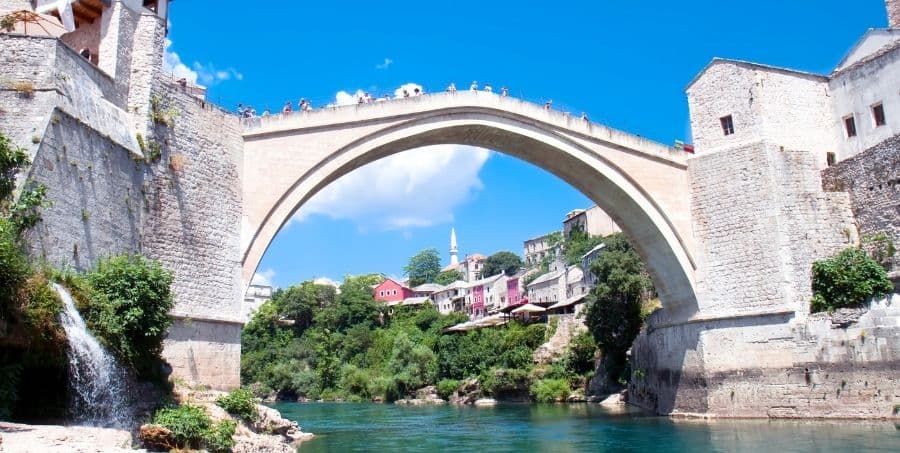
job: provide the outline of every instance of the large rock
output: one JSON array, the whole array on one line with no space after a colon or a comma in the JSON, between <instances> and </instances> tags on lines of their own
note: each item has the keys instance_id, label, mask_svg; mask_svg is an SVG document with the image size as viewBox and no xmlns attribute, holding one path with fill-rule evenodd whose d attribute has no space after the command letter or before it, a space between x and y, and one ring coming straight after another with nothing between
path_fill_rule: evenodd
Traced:
<instances>
[{"instance_id":1,"label":"large rock","mask_svg":"<svg viewBox=\"0 0 900 453\"><path fill-rule=\"evenodd\" d=\"M170 430L160 425L152 424L145 424L140 427L139 434L139 438L144 446L152 450L170 450L177 447L175 440Z\"/></svg>"},{"instance_id":2,"label":"large rock","mask_svg":"<svg viewBox=\"0 0 900 453\"><path fill-rule=\"evenodd\" d=\"M283 418L277 410L263 405L257 405L258 417L250 425L254 432L264 434L276 434L282 436L292 443L310 439L314 436L308 433L303 433L296 422Z\"/></svg>"},{"instance_id":3,"label":"large rock","mask_svg":"<svg viewBox=\"0 0 900 453\"><path fill-rule=\"evenodd\" d=\"M449 401L452 404L472 404L483 395L477 379L466 379L461 383L459 389L450 396Z\"/></svg>"}]
</instances>

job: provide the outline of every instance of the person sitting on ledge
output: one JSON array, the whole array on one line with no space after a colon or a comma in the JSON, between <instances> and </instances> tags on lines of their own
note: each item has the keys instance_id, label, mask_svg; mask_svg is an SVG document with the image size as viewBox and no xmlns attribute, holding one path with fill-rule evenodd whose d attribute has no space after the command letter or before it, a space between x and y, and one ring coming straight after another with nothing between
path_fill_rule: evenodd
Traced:
<instances>
[{"instance_id":1,"label":"person sitting on ledge","mask_svg":"<svg viewBox=\"0 0 900 453\"><path fill-rule=\"evenodd\" d=\"M447 92L454 93L456 92L456 87L454 82L451 82L447 89Z\"/></svg>"},{"instance_id":2,"label":"person sitting on ledge","mask_svg":"<svg viewBox=\"0 0 900 453\"><path fill-rule=\"evenodd\" d=\"M473 92L478 90L478 85L477 81L473 81L470 87L470 91L474 91Z\"/></svg>"}]
</instances>

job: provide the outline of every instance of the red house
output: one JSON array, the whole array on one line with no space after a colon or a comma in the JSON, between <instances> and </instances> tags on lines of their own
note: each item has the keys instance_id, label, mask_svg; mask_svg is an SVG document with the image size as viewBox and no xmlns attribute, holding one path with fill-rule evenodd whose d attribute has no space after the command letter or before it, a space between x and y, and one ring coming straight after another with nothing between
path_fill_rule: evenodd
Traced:
<instances>
[{"instance_id":1,"label":"red house","mask_svg":"<svg viewBox=\"0 0 900 453\"><path fill-rule=\"evenodd\" d=\"M376 300L390 304L402 301L413 296L414 295L412 290L391 279L387 279L375 287L374 292L374 298Z\"/></svg>"}]
</instances>

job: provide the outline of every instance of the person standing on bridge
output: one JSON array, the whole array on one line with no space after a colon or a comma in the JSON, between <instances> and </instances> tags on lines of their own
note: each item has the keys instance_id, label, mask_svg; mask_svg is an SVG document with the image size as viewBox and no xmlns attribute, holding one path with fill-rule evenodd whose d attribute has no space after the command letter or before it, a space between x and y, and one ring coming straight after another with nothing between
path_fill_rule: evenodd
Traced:
<instances>
[{"instance_id":1,"label":"person standing on bridge","mask_svg":"<svg viewBox=\"0 0 900 453\"><path fill-rule=\"evenodd\" d=\"M501 89L501 96L503 97L507 97L509 93L508 88L505 86L504 85Z\"/></svg>"},{"instance_id":2,"label":"person standing on bridge","mask_svg":"<svg viewBox=\"0 0 900 453\"><path fill-rule=\"evenodd\" d=\"M284 114L288 114L292 112L292 105L290 101L289 101L287 102L286 102L283 108L283 112Z\"/></svg>"},{"instance_id":3,"label":"person standing on bridge","mask_svg":"<svg viewBox=\"0 0 900 453\"><path fill-rule=\"evenodd\" d=\"M477 81L473 81L470 87L470 91L474 91L472 92L478 91L478 85Z\"/></svg>"},{"instance_id":4,"label":"person standing on bridge","mask_svg":"<svg viewBox=\"0 0 900 453\"><path fill-rule=\"evenodd\" d=\"M590 121L589 120L587 115L586 112L582 112L581 117L582 120L586 122Z\"/></svg>"},{"instance_id":5,"label":"person standing on bridge","mask_svg":"<svg viewBox=\"0 0 900 453\"><path fill-rule=\"evenodd\" d=\"M490 83L486 83L484 87L484 91L490 93L492 92L492 87Z\"/></svg>"},{"instance_id":6,"label":"person standing on bridge","mask_svg":"<svg viewBox=\"0 0 900 453\"><path fill-rule=\"evenodd\" d=\"M552 100L548 100L544 105L544 109L548 111L551 110L552 106Z\"/></svg>"},{"instance_id":7,"label":"person standing on bridge","mask_svg":"<svg viewBox=\"0 0 900 453\"><path fill-rule=\"evenodd\" d=\"M447 92L451 93L455 93L456 91L456 87L454 82L451 82L447 89Z\"/></svg>"}]
</instances>

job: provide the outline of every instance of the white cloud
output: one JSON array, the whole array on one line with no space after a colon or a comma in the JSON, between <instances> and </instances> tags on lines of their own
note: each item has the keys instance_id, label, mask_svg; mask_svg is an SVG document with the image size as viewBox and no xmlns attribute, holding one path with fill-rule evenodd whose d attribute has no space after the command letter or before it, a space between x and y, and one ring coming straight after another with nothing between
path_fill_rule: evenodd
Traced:
<instances>
[{"instance_id":1,"label":"white cloud","mask_svg":"<svg viewBox=\"0 0 900 453\"><path fill-rule=\"evenodd\" d=\"M478 174L491 153L486 149L457 145L438 145L414 149L384 158L356 170L340 178L317 194L299 209L292 220L301 222L316 214L337 220L351 220L362 232L369 229L388 230L402 230L451 222L454 210L484 187Z\"/></svg>"},{"instance_id":2,"label":"white cloud","mask_svg":"<svg viewBox=\"0 0 900 453\"><path fill-rule=\"evenodd\" d=\"M193 84L199 84L207 86L211 86L223 81L232 80L243 80L243 74L231 67L223 69L218 69L212 64L203 64L195 61L190 67L181 61L180 57L175 51L171 50L172 42L168 37L165 41L164 60L164 70L171 73L177 78L184 78Z\"/></svg>"},{"instance_id":3,"label":"white cloud","mask_svg":"<svg viewBox=\"0 0 900 453\"><path fill-rule=\"evenodd\" d=\"M251 281L251 284L256 285L269 286L273 286L272 282L276 274L275 269L268 268L255 273Z\"/></svg>"},{"instance_id":4,"label":"white cloud","mask_svg":"<svg viewBox=\"0 0 900 453\"><path fill-rule=\"evenodd\" d=\"M352 94L342 90L337 93L335 97L335 101L333 104L329 104L329 107L334 106L354 105L358 103L358 99L365 94L362 90L356 90L356 92Z\"/></svg>"},{"instance_id":5,"label":"white cloud","mask_svg":"<svg viewBox=\"0 0 900 453\"><path fill-rule=\"evenodd\" d=\"M376 69L388 69L393 62L393 60L389 58L384 58L384 62L375 66Z\"/></svg>"},{"instance_id":6,"label":"white cloud","mask_svg":"<svg viewBox=\"0 0 900 453\"><path fill-rule=\"evenodd\" d=\"M340 283L327 277L314 278L313 283L320 285L323 285L332 286L339 289Z\"/></svg>"},{"instance_id":7,"label":"white cloud","mask_svg":"<svg viewBox=\"0 0 900 453\"><path fill-rule=\"evenodd\" d=\"M404 97L403 93L405 89L409 95L413 96L417 87L424 95L424 90L422 86L418 84L414 83L407 83L402 85L394 91L395 98L400 98Z\"/></svg>"},{"instance_id":8,"label":"white cloud","mask_svg":"<svg viewBox=\"0 0 900 453\"><path fill-rule=\"evenodd\" d=\"M168 37L165 41L164 60L164 70L173 74L177 78L184 78L193 84L197 84L198 73L192 70L182 62L178 54L170 49L172 42Z\"/></svg>"}]
</instances>

